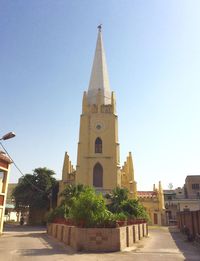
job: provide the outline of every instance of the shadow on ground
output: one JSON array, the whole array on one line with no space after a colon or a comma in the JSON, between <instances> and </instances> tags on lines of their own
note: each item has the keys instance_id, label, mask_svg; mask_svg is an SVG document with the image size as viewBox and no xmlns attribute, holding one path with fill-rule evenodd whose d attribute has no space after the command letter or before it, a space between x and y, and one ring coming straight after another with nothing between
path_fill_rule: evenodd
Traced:
<instances>
[{"instance_id":1,"label":"shadow on ground","mask_svg":"<svg viewBox=\"0 0 200 261\"><path fill-rule=\"evenodd\" d=\"M63 254L72 255L76 253L72 248L67 246L62 243L59 242L47 235L46 231L46 227L42 227L36 226L38 227L30 226L10 225L6 225L4 229L4 234L6 237L6 233L13 232L14 232L14 236L13 234L12 237L19 238L36 238L41 241L43 246L42 248L24 249L20 249L19 251L21 256L39 256L52 255L56 255Z\"/></svg>"},{"instance_id":2,"label":"shadow on ground","mask_svg":"<svg viewBox=\"0 0 200 261\"><path fill-rule=\"evenodd\" d=\"M4 227L4 232L21 232L36 231L46 231L46 226L33 226L23 225L23 226L15 224L14 225L12 224L6 224Z\"/></svg>"},{"instance_id":3,"label":"shadow on ground","mask_svg":"<svg viewBox=\"0 0 200 261\"><path fill-rule=\"evenodd\" d=\"M79 254L77 255L88 254L95 254L93 253L86 252L84 251L78 252L69 246L68 246L63 243L58 241L54 238L50 236L46 233L46 227L23 226L10 224L5 226L4 230L5 234L4 234L6 237L6 232L9 237L9 232L14 232L12 235L13 238L23 238L28 240L29 238L33 238L37 239L41 242L43 247L39 248L35 248L25 249L22 248L16 251L22 256L45 256L56 255L60 255L64 254L69 256L72 255ZM98 253L101 254L103 253Z\"/></svg>"},{"instance_id":4,"label":"shadow on ground","mask_svg":"<svg viewBox=\"0 0 200 261\"><path fill-rule=\"evenodd\" d=\"M195 242L189 242L187 239L186 235L182 234L176 227L169 227L169 231L178 249L181 251L185 258L184 260L190 261L194 261L198 260L199 261L200 259L200 249L193 243Z\"/></svg>"}]
</instances>

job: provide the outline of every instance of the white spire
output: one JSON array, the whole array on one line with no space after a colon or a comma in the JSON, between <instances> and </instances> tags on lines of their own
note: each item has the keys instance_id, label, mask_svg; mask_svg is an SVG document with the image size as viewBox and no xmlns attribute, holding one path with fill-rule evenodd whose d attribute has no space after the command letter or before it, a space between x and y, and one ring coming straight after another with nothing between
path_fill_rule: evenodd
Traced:
<instances>
[{"instance_id":1,"label":"white spire","mask_svg":"<svg viewBox=\"0 0 200 261\"><path fill-rule=\"evenodd\" d=\"M103 104L111 104L111 94L109 80L107 69L105 54L102 37L101 29L101 25L97 27L99 29L96 47L95 53L90 81L88 91L88 103L91 104L96 104L97 102L96 98L97 98L98 91L101 90L102 99L101 100Z\"/></svg>"}]
</instances>

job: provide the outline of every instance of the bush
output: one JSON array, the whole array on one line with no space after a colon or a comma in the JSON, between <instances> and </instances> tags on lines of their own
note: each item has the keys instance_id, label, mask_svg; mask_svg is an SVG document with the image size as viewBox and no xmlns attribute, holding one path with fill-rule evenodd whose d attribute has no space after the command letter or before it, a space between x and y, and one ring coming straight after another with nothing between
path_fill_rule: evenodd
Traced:
<instances>
[{"instance_id":1,"label":"bush","mask_svg":"<svg viewBox=\"0 0 200 261\"><path fill-rule=\"evenodd\" d=\"M87 187L81 184L76 185L72 184L69 184L65 186L65 188L60 195L60 196L62 199L62 200L61 204L65 204L69 206L70 207L72 203L74 197L78 197L79 196L81 192L85 191L85 190Z\"/></svg>"},{"instance_id":2,"label":"bush","mask_svg":"<svg viewBox=\"0 0 200 261\"><path fill-rule=\"evenodd\" d=\"M64 191L61 195L64 199L61 206L50 212L48 216L48 222L52 222L55 221L60 222L67 221L63 219L69 218L67 220L78 226L85 227L116 227L116 222L119 226L119 224L124 222L128 220L137 219L144 219L148 220L148 216L143 206L139 202L138 200L128 199L128 193L126 189L117 188L113 190L113 194L109 194L107 198L111 199L111 204L107 208L102 194L96 194L95 190L89 187L85 187L81 185L68 185Z\"/></svg>"},{"instance_id":3,"label":"bush","mask_svg":"<svg viewBox=\"0 0 200 261\"><path fill-rule=\"evenodd\" d=\"M67 205L64 205L64 204L60 206L55 208L55 209L50 212L49 213L47 217L47 222L50 223L54 221L56 220L54 219L66 219L68 215L69 211L69 207L68 209Z\"/></svg>"},{"instance_id":4,"label":"bush","mask_svg":"<svg viewBox=\"0 0 200 261\"><path fill-rule=\"evenodd\" d=\"M113 213L118 213L122 212L121 203L124 201L128 200L128 190L124 188L117 187L110 193L104 196L112 202L108 205L107 206L109 210Z\"/></svg>"},{"instance_id":5,"label":"bush","mask_svg":"<svg viewBox=\"0 0 200 261\"><path fill-rule=\"evenodd\" d=\"M116 218L120 221L120 216L124 218L124 216L129 219L145 219L147 222L149 219L149 217L145 209L139 201L135 199L128 199L128 191L127 189L116 187L111 193L106 195L106 198L110 200L112 202L107 206L110 211L115 214L119 214L118 218L116 215ZM121 219L121 220L125 220L123 219Z\"/></svg>"},{"instance_id":6,"label":"bush","mask_svg":"<svg viewBox=\"0 0 200 261\"><path fill-rule=\"evenodd\" d=\"M145 209L141 203L138 200L134 199L129 199L127 200L122 202L121 205L121 209L122 207L123 212L128 218L139 219L145 219L147 222L149 219L149 217Z\"/></svg>"},{"instance_id":7,"label":"bush","mask_svg":"<svg viewBox=\"0 0 200 261\"><path fill-rule=\"evenodd\" d=\"M126 221L127 219L127 215L125 213L122 212L114 214L115 220L118 221Z\"/></svg>"},{"instance_id":8,"label":"bush","mask_svg":"<svg viewBox=\"0 0 200 261\"><path fill-rule=\"evenodd\" d=\"M97 195L93 189L91 188L87 188L82 192L81 192L79 196L72 199L72 205L70 209L69 216L75 221L77 225L87 227L98 227L103 226L103 223L107 221L108 222L113 220L112 214L106 208L105 202L101 194Z\"/></svg>"}]
</instances>

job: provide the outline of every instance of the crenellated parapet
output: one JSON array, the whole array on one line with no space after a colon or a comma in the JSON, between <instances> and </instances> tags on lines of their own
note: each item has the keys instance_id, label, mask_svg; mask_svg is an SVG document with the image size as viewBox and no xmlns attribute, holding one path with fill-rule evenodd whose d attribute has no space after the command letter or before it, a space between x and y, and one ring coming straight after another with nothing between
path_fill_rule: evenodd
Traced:
<instances>
[{"instance_id":1,"label":"crenellated parapet","mask_svg":"<svg viewBox=\"0 0 200 261\"><path fill-rule=\"evenodd\" d=\"M112 94L111 99L109 104L104 104L104 94L103 94L101 89L98 90L97 99L97 103L95 104L89 104L88 101L88 96L87 92L84 92L83 96L82 105L82 114L93 113L91 114L100 113L106 113L116 114L116 104L115 95L113 91Z\"/></svg>"}]
</instances>

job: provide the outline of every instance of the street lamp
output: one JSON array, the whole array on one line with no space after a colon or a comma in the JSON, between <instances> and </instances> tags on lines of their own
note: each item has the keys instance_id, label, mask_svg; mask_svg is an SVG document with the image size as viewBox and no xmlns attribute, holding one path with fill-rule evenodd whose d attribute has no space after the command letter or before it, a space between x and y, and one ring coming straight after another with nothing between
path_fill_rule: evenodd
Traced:
<instances>
[{"instance_id":1,"label":"street lamp","mask_svg":"<svg viewBox=\"0 0 200 261\"><path fill-rule=\"evenodd\" d=\"M12 138L16 136L14 132L10 132L8 133L3 136L2 135L2 139L1 137L0 140L6 140Z\"/></svg>"}]
</instances>

